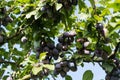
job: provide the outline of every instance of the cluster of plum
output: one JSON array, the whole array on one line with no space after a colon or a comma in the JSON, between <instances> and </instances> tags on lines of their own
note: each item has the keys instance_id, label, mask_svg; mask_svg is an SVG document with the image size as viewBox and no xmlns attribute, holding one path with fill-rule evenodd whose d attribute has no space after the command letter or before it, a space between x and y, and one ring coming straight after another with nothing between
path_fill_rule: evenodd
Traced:
<instances>
[{"instance_id":1,"label":"cluster of plum","mask_svg":"<svg viewBox=\"0 0 120 80\"><path fill-rule=\"evenodd\" d=\"M80 38L76 40L78 41L76 42L78 42L83 46L79 49L80 48L76 48L78 49L78 54L90 54L92 52L88 49L86 48L88 47L90 43L88 39L86 38Z\"/></svg>"},{"instance_id":2,"label":"cluster of plum","mask_svg":"<svg viewBox=\"0 0 120 80\"><path fill-rule=\"evenodd\" d=\"M57 0L57 2L62 4L66 9L68 9L73 5L77 5L78 1L79 0Z\"/></svg>"},{"instance_id":3,"label":"cluster of plum","mask_svg":"<svg viewBox=\"0 0 120 80\"><path fill-rule=\"evenodd\" d=\"M59 10L56 10L55 4L51 5L48 3L47 3L41 8L41 12L44 14L42 14L42 18L51 19L51 22L52 20L54 24L58 24L56 23L60 22L62 14L62 13L59 12Z\"/></svg>"},{"instance_id":4,"label":"cluster of plum","mask_svg":"<svg viewBox=\"0 0 120 80\"><path fill-rule=\"evenodd\" d=\"M112 74L107 76L106 79L107 80L120 80L120 69L114 69L116 70L112 71Z\"/></svg>"},{"instance_id":5,"label":"cluster of plum","mask_svg":"<svg viewBox=\"0 0 120 80\"><path fill-rule=\"evenodd\" d=\"M55 4L50 5L49 2L44 5L41 9L41 11L43 14L42 13L42 18L50 19L48 18L50 18L52 22L53 20L54 24L57 24L59 21L60 23L60 21L63 16L64 15L60 12L61 8L65 8L67 9L71 8L72 5L77 5L78 1L79 0L58 0L57 3L59 3L63 5L64 6L59 9L57 11L56 6Z\"/></svg>"},{"instance_id":6,"label":"cluster of plum","mask_svg":"<svg viewBox=\"0 0 120 80\"><path fill-rule=\"evenodd\" d=\"M66 60L65 61L61 61L61 62L55 64L54 75L58 75L59 74L63 77L65 77L66 76L68 71L70 70L73 71L77 71L77 66L75 62L74 61L70 61Z\"/></svg>"},{"instance_id":7,"label":"cluster of plum","mask_svg":"<svg viewBox=\"0 0 120 80\"><path fill-rule=\"evenodd\" d=\"M60 54L59 53L63 51L67 51L68 49L68 45L70 45L74 40L74 36L77 34L73 31L69 31L71 32L66 32L62 34L64 35L61 35L58 39L59 44L58 42L56 46L55 45L53 42L49 43L51 42L48 43L44 40L40 42L40 47L37 48L37 53L36 56L38 60L40 53L45 52L47 52L45 60L49 60L50 61L53 57L55 61L56 60L58 59Z\"/></svg>"},{"instance_id":8,"label":"cluster of plum","mask_svg":"<svg viewBox=\"0 0 120 80\"><path fill-rule=\"evenodd\" d=\"M71 31L69 32L64 32L63 35L62 35L58 37L58 42L60 43L57 44L57 48L59 51L64 50L62 51L67 51L68 50L68 46L72 44L74 40L75 35L76 37L76 32L75 31Z\"/></svg>"},{"instance_id":9,"label":"cluster of plum","mask_svg":"<svg viewBox=\"0 0 120 80\"><path fill-rule=\"evenodd\" d=\"M113 60L113 61L116 66L117 67L114 67L112 71L106 75L106 80L120 80L120 63L119 59L115 58L111 60Z\"/></svg>"},{"instance_id":10,"label":"cluster of plum","mask_svg":"<svg viewBox=\"0 0 120 80\"><path fill-rule=\"evenodd\" d=\"M7 24L12 22L11 16L10 18L6 13L7 13L7 12L5 7L1 7L3 8L0 8L0 15L2 15L2 17L0 19L0 25L7 26Z\"/></svg>"},{"instance_id":11,"label":"cluster of plum","mask_svg":"<svg viewBox=\"0 0 120 80\"><path fill-rule=\"evenodd\" d=\"M55 43L48 43L44 41L41 41L40 43L40 47L37 48L37 52L38 52L36 55L37 58L39 58L40 53L45 52L47 52L45 60L51 60L52 56L56 61L58 59L59 53L59 52L56 48L54 44Z\"/></svg>"}]
</instances>

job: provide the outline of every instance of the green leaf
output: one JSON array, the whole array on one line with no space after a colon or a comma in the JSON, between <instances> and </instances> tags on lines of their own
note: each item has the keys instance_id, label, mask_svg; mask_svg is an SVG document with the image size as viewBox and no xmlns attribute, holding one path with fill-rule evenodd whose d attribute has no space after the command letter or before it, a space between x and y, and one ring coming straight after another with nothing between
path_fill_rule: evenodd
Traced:
<instances>
[{"instance_id":1,"label":"green leaf","mask_svg":"<svg viewBox=\"0 0 120 80\"><path fill-rule=\"evenodd\" d=\"M34 66L32 69L33 74L36 75L42 70L42 66L38 67L39 66Z\"/></svg>"},{"instance_id":2,"label":"green leaf","mask_svg":"<svg viewBox=\"0 0 120 80\"><path fill-rule=\"evenodd\" d=\"M42 66L46 68L48 69L53 70L55 69L54 66L54 65L45 64L45 65Z\"/></svg>"},{"instance_id":3,"label":"green leaf","mask_svg":"<svg viewBox=\"0 0 120 80\"><path fill-rule=\"evenodd\" d=\"M95 7L94 4L95 6L95 1L93 0L89 0L93 8Z\"/></svg>"},{"instance_id":4,"label":"green leaf","mask_svg":"<svg viewBox=\"0 0 120 80\"><path fill-rule=\"evenodd\" d=\"M109 9L105 8L100 15L100 16L104 16L110 14L110 13Z\"/></svg>"},{"instance_id":5,"label":"green leaf","mask_svg":"<svg viewBox=\"0 0 120 80\"><path fill-rule=\"evenodd\" d=\"M106 52L111 53L112 51L110 46L103 45L103 48Z\"/></svg>"},{"instance_id":6,"label":"green leaf","mask_svg":"<svg viewBox=\"0 0 120 80\"><path fill-rule=\"evenodd\" d=\"M103 19L104 18L97 15L94 15L94 18L99 21L102 21Z\"/></svg>"},{"instance_id":7,"label":"green leaf","mask_svg":"<svg viewBox=\"0 0 120 80\"><path fill-rule=\"evenodd\" d=\"M38 10L34 10L34 11L29 12L26 16L27 19L31 17L32 15L36 15L37 11Z\"/></svg>"},{"instance_id":8,"label":"green leaf","mask_svg":"<svg viewBox=\"0 0 120 80\"><path fill-rule=\"evenodd\" d=\"M37 12L35 16L34 15L35 19L36 20L43 14L41 12Z\"/></svg>"},{"instance_id":9,"label":"green leaf","mask_svg":"<svg viewBox=\"0 0 120 80\"><path fill-rule=\"evenodd\" d=\"M110 72L112 71L114 67L107 62L105 62L101 65L105 68L105 71Z\"/></svg>"},{"instance_id":10,"label":"green leaf","mask_svg":"<svg viewBox=\"0 0 120 80\"><path fill-rule=\"evenodd\" d=\"M8 24L6 28L8 28L6 29L11 31L13 28L14 27L10 24Z\"/></svg>"},{"instance_id":11,"label":"green leaf","mask_svg":"<svg viewBox=\"0 0 120 80\"><path fill-rule=\"evenodd\" d=\"M13 12L16 14L20 14L20 8L16 8Z\"/></svg>"},{"instance_id":12,"label":"green leaf","mask_svg":"<svg viewBox=\"0 0 120 80\"><path fill-rule=\"evenodd\" d=\"M120 29L120 25L117 25L117 26L113 28L111 32L110 31L109 36L115 32L116 31Z\"/></svg>"},{"instance_id":13,"label":"green leaf","mask_svg":"<svg viewBox=\"0 0 120 80\"><path fill-rule=\"evenodd\" d=\"M72 80L72 77L68 75L66 77L65 75L65 80Z\"/></svg>"},{"instance_id":14,"label":"green leaf","mask_svg":"<svg viewBox=\"0 0 120 80\"><path fill-rule=\"evenodd\" d=\"M119 7L120 9L120 3L113 2L113 3L108 4L108 8L113 8L114 11L120 11ZM120 2L120 1L119 0L119 2Z\"/></svg>"},{"instance_id":15,"label":"green leaf","mask_svg":"<svg viewBox=\"0 0 120 80\"><path fill-rule=\"evenodd\" d=\"M41 60L45 59L47 53L45 52L41 53L40 54L39 59Z\"/></svg>"},{"instance_id":16,"label":"green leaf","mask_svg":"<svg viewBox=\"0 0 120 80\"><path fill-rule=\"evenodd\" d=\"M56 3L56 10L59 10L62 6L62 4L60 4Z\"/></svg>"},{"instance_id":17,"label":"green leaf","mask_svg":"<svg viewBox=\"0 0 120 80\"><path fill-rule=\"evenodd\" d=\"M30 2L30 0L17 0L21 3L26 3Z\"/></svg>"},{"instance_id":18,"label":"green leaf","mask_svg":"<svg viewBox=\"0 0 120 80\"><path fill-rule=\"evenodd\" d=\"M83 0L78 0L79 10L81 11L83 7L84 9L86 6Z\"/></svg>"},{"instance_id":19,"label":"green leaf","mask_svg":"<svg viewBox=\"0 0 120 80\"><path fill-rule=\"evenodd\" d=\"M93 80L93 74L91 70L86 70L88 71L84 72L82 80Z\"/></svg>"}]
</instances>

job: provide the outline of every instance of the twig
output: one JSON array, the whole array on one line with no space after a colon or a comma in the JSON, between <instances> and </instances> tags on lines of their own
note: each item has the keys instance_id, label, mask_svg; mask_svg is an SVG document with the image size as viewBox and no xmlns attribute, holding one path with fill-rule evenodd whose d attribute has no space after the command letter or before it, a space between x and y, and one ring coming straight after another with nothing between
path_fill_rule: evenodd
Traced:
<instances>
[{"instance_id":1,"label":"twig","mask_svg":"<svg viewBox=\"0 0 120 80\"><path fill-rule=\"evenodd\" d=\"M114 53L109 56L108 58L110 59L114 59L116 56L116 54L119 48L120 48L119 45L120 47L120 42L118 42L115 48Z\"/></svg>"},{"instance_id":2,"label":"twig","mask_svg":"<svg viewBox=\"0 0 120 80\"><path fill-rule=\"evenodd\" d=\"M93 61L87 60L83 60L83 62L99 62L97 63L102 62L104 61L102 60L91 60Z\"/></svg>"},{"instance_id":3,"label":"twig","mask_svg":"<svg viewBox=\"0 0 120 80\"><path fill-rule=\"evenodd\" d=\"M56 80L54 76L53 75L52 73L51 75L53 79L54 80Z\"/></svg>"},{"instance_id":4,"label":"twig","mask_svg":"<svg viewBox=\"0 0 120 80\"><path fill-rule=\"evenodd\" d=\"M107 73L108 73L103 66L99 63L98 63L101 68Z\"/></svg>"},{"instance_id":5,"label":"twig","mask_svg":"<svg viewBox=\"0 0 120 80\"><path fill-rule=\"evenodd\" d=\"M22 24L20 28L18 28L17 32L13 35L9 37L7 37L5 41L2 43L0 45L3 45L4 44L15 37L19 37L17 36L30 25L32 25L35 20L34 20L31 22L32 23L27 25L22 28L23 25Z\"/></svg>"},{"instance_id":6,"label":"twig","mask_svg":"<svg viewBox=\"0 0 120 80\"><path fill-rule=\"evenodd\" d=\"M0 64L4 63L9 64L17 64L14 62L6 61L0 60Z\"/></svg>"}]
</instances>

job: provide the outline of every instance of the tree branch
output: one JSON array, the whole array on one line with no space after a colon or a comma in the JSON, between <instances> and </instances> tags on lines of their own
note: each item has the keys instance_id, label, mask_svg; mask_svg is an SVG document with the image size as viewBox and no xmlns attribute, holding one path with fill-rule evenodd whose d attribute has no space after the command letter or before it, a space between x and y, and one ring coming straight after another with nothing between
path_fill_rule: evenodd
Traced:
<instances>
[{"instance_id":1,"label":"tree branch","mask_svg":"<svg viewBox=\"0 0 120 80\"><path fill-rule=\"evenodd\" d=\"M103 60L91 60L93 61L87 60L83 60L83 62L89 62L87 63L91 62L95 62L100 63L98 62L103 62Z\"/></svg>"},{"instance_id":2,"label":"tree branch","mask_svg":"<svg viewBox=\"0 0 120 80\"><path fill-rule=\"evenodd\" d=\"M114 53L109 56L108 58L110 59L114 59L116 56L116 54L119 48L120 48L119 45L120 47L120 42L118 42L115 48Z\"/></svg>"},{"instance_id":3,"label":"tree branch","mask_svg":"<svg viewBox=\"0 0 120 80\"><path fill-rule=\"evenodd\" d=\"M0 64L4 63L7 64L17 64L14 62L6 61L0 60Z\"/></svg>"},{"instance_id":4,"label":"tree branch","mask_svg":"<svg viewBox=\"0 0 120 80\"><path fill-rule=\"evenodd\" d=\"M20 29L19 27L16 33L14 35L7 37L5 41L1 43L0 44L1 45L5 44L7 42L15 37L17 37L21 32L22 31L26 29L28 25L29 26L32 25L35 20L34 19L31 23L31 24L26 25L22 28L23 25L21 25Z\"/></svg>"}]
</instances>

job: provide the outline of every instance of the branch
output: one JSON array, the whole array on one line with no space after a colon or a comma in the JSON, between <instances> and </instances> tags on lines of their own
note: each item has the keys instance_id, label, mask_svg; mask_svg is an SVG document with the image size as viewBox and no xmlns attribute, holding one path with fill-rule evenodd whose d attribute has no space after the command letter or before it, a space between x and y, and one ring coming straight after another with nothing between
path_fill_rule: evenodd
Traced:
<instances>
[{"instance_id":1,"label":"branch","mask_svg":"<svg viewBox=\"0 0 120 80\"><path fill-rule=\"evenodd\" d=\"M21 79L18 80L29 80L31 77L31 75L29 74L25 76Z\"/></svg>"},{"instance_id":2,"label":"branch","mask_svg":"<svg viewBox=\"0 0 120 80\"><path fill-rule=\"evenodd\" d=\"M108 58L110 59L114 59L116 56L116 54L119 48L120 48L119 45L120 47L120 42L118 42L115 48L114 53L109 56Z\"/></svg>"},{"instance_id":3,"label":"branch","mask_svg":"<svg viewBox=\"0 0 120 80\"><path fill-rule=\"evenodd\" d=\"M13 35L7 38L6 41L8 41L14 38L15 37L16 37L20 34L23 29L19 28L21 29L18 29L16 33Z\"/></svg>"},{"instance_id":4,"label":"branch","mask_svg":"<svg viewBox=\"0 0 120 80\"><path fill-rule=\"evenodd\" d=\"M0 64L4 63L7 64L14 64L15 65L17 63L13 62L0 60Z\"/></svg>"},{"instance_id":5,"label":"branch","mask_svg":"<svg viewBox=\"0 0 120 80\"><path fill-rule=\"evenodd\" d=\"M83 60L83 62L89 62L87 63L91 62L95 62L100 63L98 62L103 62L103 60L91 60L93 61L89 60Z\"/></svg>"},{"instance_id":6,"label":"branch","mask_svg":"<svg viewBox=\"0 0 120 80\"><path fill-rule=\"evenodd\" d=\"M31 24L26 25L22 28L23 25L20 26L20 28L18 28L17 32L13 35L9 37L7 37L5 41L1 43L0 44L1 45L2 45L15 37L16 37L24 30L29 26L32 25L35 20L34 19L31 23Z\"/></svg>"}]
</instances>

